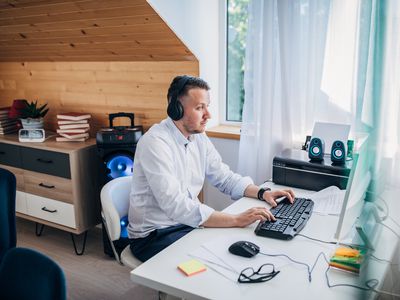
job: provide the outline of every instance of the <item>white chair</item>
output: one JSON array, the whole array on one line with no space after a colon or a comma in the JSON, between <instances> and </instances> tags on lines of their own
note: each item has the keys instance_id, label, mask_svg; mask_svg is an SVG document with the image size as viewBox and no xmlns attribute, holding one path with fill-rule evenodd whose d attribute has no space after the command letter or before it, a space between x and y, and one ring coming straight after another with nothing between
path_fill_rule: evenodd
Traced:
<instances>
[{"instance_id":1,"label":"white chair","mask_svg":"<svg viewBox=\"0 0 400 300\"><path fill-rule=\"evenodd\" d=\"M131 252L129 245L123 250L120 256L118 254L113 243L115 241L119 239L121 234L121 228L120 221L122 217L128 215L129 205L129 196L131 188L132 176L126 176L114 179L106 184L102 189L100 195L102 207L102 212L101 212L104 225L114 254L117 261L121 264L129 267L133 269L140 265L142 262L134 256Z\"/></svg>"}]
</instances>

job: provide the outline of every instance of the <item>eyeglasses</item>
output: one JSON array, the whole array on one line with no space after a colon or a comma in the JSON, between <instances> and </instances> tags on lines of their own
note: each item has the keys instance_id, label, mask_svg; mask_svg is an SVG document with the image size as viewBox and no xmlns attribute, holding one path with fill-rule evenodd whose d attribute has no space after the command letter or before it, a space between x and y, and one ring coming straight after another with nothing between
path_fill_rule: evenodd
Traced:
<instances>
[{"instance_id":1,"label":"eyeglasses","mask_svg":"<svg viewBox=\"0 0 400 300\"><path fill-rule=\"evenodd\" d=\"M266 264L261 265L257 271L256 271L251 267L246 268L242 270L239 276L238 281L240 283L254 283L265 282L270 280L276 276L281 271L275 271L274 265L270 263L266 263Z\"/></svg>"}]
</instances>

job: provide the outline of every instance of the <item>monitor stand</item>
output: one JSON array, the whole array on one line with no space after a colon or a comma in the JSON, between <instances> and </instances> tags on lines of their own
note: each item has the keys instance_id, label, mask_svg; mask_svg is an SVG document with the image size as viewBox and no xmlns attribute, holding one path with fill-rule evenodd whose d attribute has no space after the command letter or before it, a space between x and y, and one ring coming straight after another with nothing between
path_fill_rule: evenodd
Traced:
<instances>
[{"instance_id":1,"label":"monitor stand","mask_svg":"<svg viewBox=\"0 0 400 300\"><path fill-rule=\"evenodd\" d=\"M378 226L381 220L378 213L376 206L370 202L366 202L362 213L356 221L355 228L358 234L358 236L353 239L354 244L360 244L370 250L375 250L374 246L376 240L378 236Z\"/></svg>"}]
</instances>

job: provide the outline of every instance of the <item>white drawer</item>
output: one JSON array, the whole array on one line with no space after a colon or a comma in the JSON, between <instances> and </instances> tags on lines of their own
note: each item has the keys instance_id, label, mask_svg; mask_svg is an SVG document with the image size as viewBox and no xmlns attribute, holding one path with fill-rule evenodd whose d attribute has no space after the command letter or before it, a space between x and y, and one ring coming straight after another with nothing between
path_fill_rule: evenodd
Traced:
<instances>
[{"instance_id":1,"label":"white drawer","mask_svg":"<svg viewBox=\"0 0 400 300\"><path fill-rule=\"evenodd\" d=\"M16 193L16 211L25 214L27 214L27 210L26 195L25 193L17 190Z\"/></svg>"},{"instance_id":2,"label":"white drawer","mask_svg":"<svg viewBox=\"0 0 400 300\"><path fill-rule=\"evenodd\" d=\"M76 228L75 216L74 211L74 206L71 204L62 202L39 196L27 193L26 192L27 213L32 216L51 222L73 228Z\"/></svg>"}]
</instances>

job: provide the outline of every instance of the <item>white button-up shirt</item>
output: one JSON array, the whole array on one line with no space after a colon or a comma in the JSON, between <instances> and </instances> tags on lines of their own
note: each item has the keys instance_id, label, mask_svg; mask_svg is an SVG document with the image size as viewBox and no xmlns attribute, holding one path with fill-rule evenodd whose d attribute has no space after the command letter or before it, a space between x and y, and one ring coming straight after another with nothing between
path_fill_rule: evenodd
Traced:
<instances>
[{"instance_id":1,"label":"white button-up shirt","mask_svg":"<svg viewBox=\"0 0 400 300\"><path fill-rule=\"evenodd\" d=\"M219 154L211 142L205 134L193 134L187 140L169 117L160 123L152 126L146 134L141 137L136 149L133 172L133 181L130 198L128 234L130 238L139 238L147 236L154 230L179 224L183 224L193 227L197 227L205 222L213 212L212 208L200 202L198 196L203 186L205 178L222 192L230 195L235 200L243 197L246 187L254 182L248 177L243 177L231 171L227 165L223 163Z\"/></svg>"}]
</instances>

